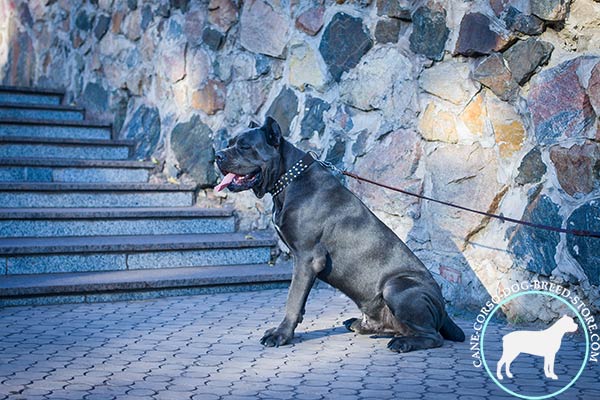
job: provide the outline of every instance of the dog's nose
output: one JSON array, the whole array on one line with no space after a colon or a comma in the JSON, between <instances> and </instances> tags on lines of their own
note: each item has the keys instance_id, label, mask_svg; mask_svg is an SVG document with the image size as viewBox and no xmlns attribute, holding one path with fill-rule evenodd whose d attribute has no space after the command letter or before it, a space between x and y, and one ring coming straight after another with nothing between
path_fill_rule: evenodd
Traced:
<instances>
[{"instance_id":1,"label":"dog's nose","mask_svg":"<svg viewBox=\"0 0 600 400\"><path fill-rule=\"evenodd\" d=\"M215 158L218 163L222 162L225 158L225 154L221 151L219 151L215 154Z\"/></svg>"}]
</instances>

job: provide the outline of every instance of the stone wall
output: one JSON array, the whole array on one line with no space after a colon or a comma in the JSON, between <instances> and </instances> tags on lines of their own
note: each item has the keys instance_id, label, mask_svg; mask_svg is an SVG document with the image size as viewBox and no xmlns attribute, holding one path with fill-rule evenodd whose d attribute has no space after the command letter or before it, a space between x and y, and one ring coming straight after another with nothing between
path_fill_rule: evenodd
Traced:
<instances>
[{"instance_id":1,"label":"stone wall","mask_svg":"<svg viewBox=\"0 0 600 400\"><path fill-rule=\"evenodd\" d=\"M591 0L481 0L477 1L331 0L169 0L141 1L0 0L0 80L5 84L66 88L69 101L87 106L94 118L113 120L119 137L134 138L139 144L135 154L141 159L154 159L158 165L155 180L197 182L199 203L211 206L234 205L240 214L242 230L269 226L270 200L256 200L251 194L213 195L211 189L218 176L213 165L214 152L252 121L272 114L283 126L288 139L305 149L312 149L337 166L412 191L483 210L551 225L600 231L600 4ZM421 257L442 285L446 297L457 305L480 305L487 296L525 279L549 279L572 289L600 309L600 244L598 240L534 230L443 207L353 182L346 182ZM539 305L543 319L552 317L554 305ZM538 318L519 309L507 313L528 319Z\"/></svg>"}]
</instances>

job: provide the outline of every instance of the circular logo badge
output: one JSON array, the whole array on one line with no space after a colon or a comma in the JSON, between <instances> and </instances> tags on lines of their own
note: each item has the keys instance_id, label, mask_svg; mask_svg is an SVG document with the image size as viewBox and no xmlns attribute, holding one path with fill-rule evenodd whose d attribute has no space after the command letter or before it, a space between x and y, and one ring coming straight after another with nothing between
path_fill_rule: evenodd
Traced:
<instances>
[{"instance_id":1,"label":"circular logo badge","mask_svg":"<svg viewBox=\"0 0 600 400\"><path fill-rule=\"evenodd\" d=\"M481 333L481 360L486 371L494 383L507 393L522 399L533 400L547 399L561 394L574 384L583 372L589 356L590 338L584 319L575 307L564 298L550 292L530 290L513 294L504 299L495 306L485 320ZM548 325L546 329L528 330L515 329L508 326L503 327L497 323L489 324L496 312L504 305L522 296L547 296L558 300L566 306L564 314L556 321ZM582 350L583 342L577 341L571 333L576 331L583 332L585 339L585 351Z\"/></svg>"}]
</instances>

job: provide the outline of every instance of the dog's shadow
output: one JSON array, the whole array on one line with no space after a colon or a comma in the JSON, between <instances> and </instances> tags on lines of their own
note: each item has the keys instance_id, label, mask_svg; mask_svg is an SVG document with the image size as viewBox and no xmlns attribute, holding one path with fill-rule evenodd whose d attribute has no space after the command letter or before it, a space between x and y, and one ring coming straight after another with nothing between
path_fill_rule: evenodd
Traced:
<instances>
[{"instance_id":1,"label":"dog's shadow","mask_svg":"<svg viewBox=\"0 0 600 400\"><path fill-rule=\"evenodd\" d=\"M334 327L300 332L297 331L292 342L293 344L310 341L343 334L354 334L342 325Z\"/></svg>"}]
</instances>

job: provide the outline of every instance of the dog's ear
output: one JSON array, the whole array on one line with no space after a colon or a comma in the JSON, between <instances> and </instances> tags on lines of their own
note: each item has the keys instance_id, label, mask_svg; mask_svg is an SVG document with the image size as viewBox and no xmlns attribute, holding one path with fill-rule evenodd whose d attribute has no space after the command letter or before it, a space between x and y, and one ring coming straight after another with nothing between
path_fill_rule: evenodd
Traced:
<instances>
[{"instance_id":1,"label":"dog's ear","mask_svg":"<svg viewBox=\"0 0 600 400\"><path fill-rule=\"evenodd\" d=\"M258 128L259 126L260 125L253 120L252 119L249 123L248 128L254 129L252 128Z\"/></svg>"},{"instance_id":2,"label":"dog's ear","mask_svg":"<svg viewBox=\"0 0 600 400\"><path fill-rule=\"evenodd\" d=\"M275 147L279 147L282 140L282 136L281 129L279 125L276 120L269 116L267 116L264 124L263 129L266 135L267 142L271 145Z\"/></svg>"}]
</instances>

